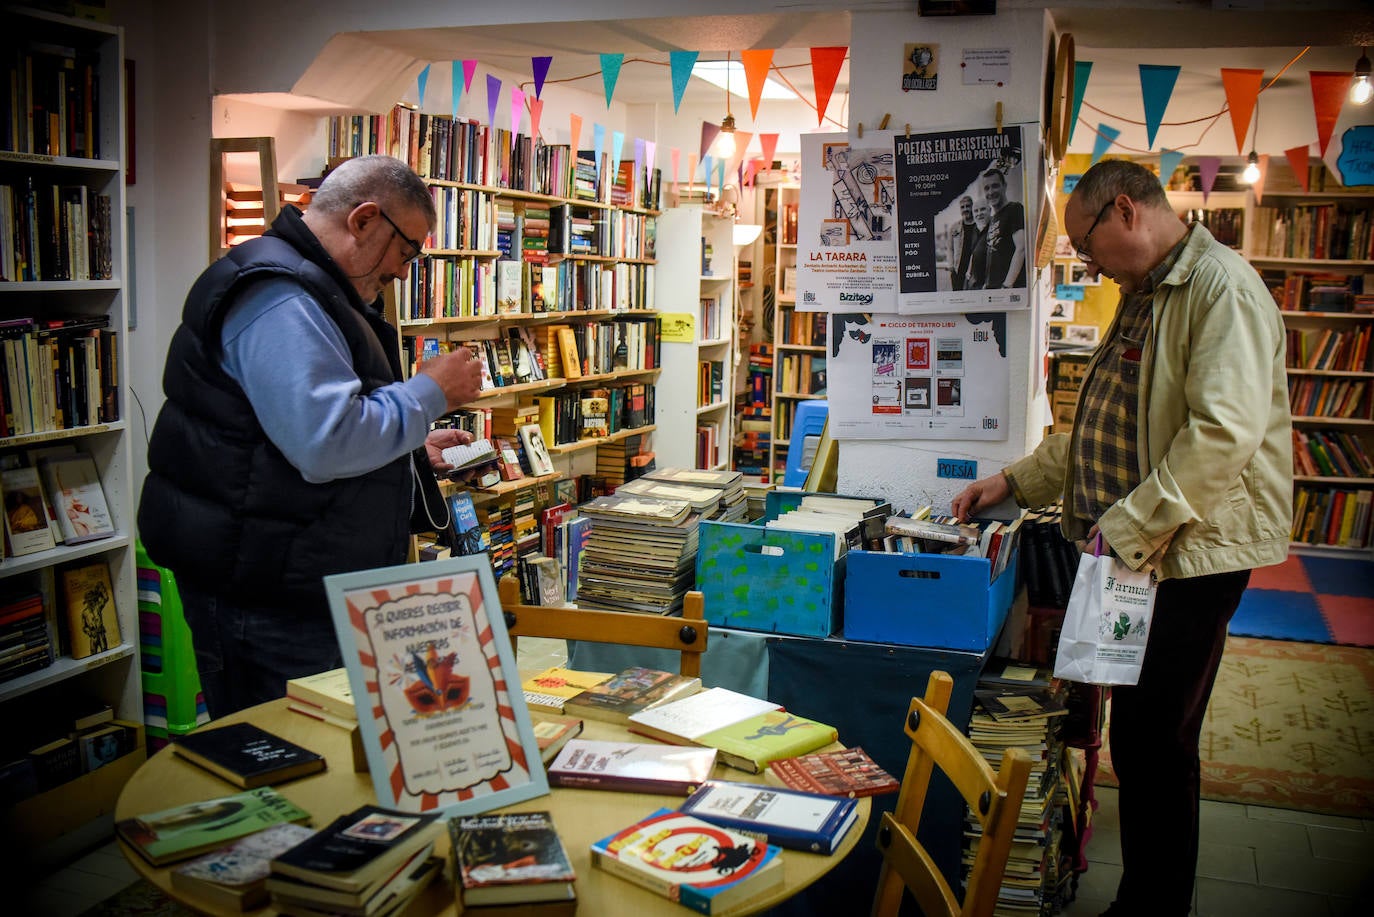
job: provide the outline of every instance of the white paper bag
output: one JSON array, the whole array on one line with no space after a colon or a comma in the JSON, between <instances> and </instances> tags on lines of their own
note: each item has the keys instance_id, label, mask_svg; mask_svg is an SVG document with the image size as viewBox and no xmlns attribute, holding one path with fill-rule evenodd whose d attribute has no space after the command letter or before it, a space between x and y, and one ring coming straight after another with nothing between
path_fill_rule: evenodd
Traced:
<instances>
[{"instance_id":1,"label":"white paper bag","mask_svg":"<svg viewBox=\"0 0 1374 917\"><path fill-rule=\"evenodd\" d=\"M1155 598L1156 581L1153 572L1135 572L1110 554L1084 553L1081 557L1059 639L1054 676L1073 681L1103 685L1133 685L1137 683L1146 647Z\"/></svg>"}]
</instances>

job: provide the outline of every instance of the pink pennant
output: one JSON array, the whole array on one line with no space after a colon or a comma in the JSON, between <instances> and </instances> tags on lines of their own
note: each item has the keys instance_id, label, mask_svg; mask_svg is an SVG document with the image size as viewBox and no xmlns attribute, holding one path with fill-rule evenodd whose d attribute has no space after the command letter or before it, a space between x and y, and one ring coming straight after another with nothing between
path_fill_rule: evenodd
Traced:
<instances>
[{"instance_id":1,"label":"pink pennant","mask_svg":"<svg viewBox=\"0 0 1374 917\"><path fill-rule=\"evenodd\" d=\"M656 166L656 142L651 140L645 140L645 154L646 166L650 174Z\"/></svg>"},{"instance_id":2,"label":"pink pennant","mask_svg":"<svg viewBox=\"0 0 1374 917\"><path fill-rule=\"evenodd\" d=\"M540 135L540 122L544 103L538 97L533 99L527 99L530 111L531 129L531 138L538 138Z\"/></svg>"},{"instance_id":3,"label":"pink pennant","mask_svg":"<svg viewBox=\"0 0 1374 917\"><path fill-rule=\"evenodd\" d=\"M745 153L754 135L752 132L742 131L736 131L736 151L732 159L729 167L732 171L742 166Z\"/></svg>"},{"instance_id":4,"label":"pink pennant","mask_svg":"<svg viewBox=\"0 0 1374 917\"><path fill-rule=\"evenodd\" d=\"M780 136L778 133L760 133L759 138L762 151L763 167L764 170L771 169L777 144Z\"/></svg>"},{"instance_id":5,"label":"pink pennant","mask_svg":"<svg viewBox=\"0 0 1374 917\"><path fill-rule=\"evenodd\" d=\"M1204 207L1212 190L1219 172L1221 161L1220 157L1214 156L1203 156L1198 158L1198 165L1200 182L1203 198Z\"/></svg>"},{"instance_id":6,"label":"pink pennant","mask_svg":"<svg viewBox=\"0 0 1374 917\"><path fill-rule=\"evenodd\" d=\"M695 182L698 158L696 154L688 152L688 172L687 183L689 187Z\"/></svg>"},{"instance_id":7,"label":"pink pennant","mask_svg":"<svg viewBox=\"0 0 1374 917\"><path fill-rule=\"evenodd\" d=\"M671 181L672 187L672 193L675 197L678 193L678 186L680 166L680 149L676 147L670 148L670 155L672 175Z\"/></svg>"},{"instance_id":8,"label":"pink pennant","mask_svg":"<svg viewBox=\"0 0 1374 917\"><path fill-rule=\"evenodd\" d=\"M462 61L462 69L464 80L464 92L471 92L471 86L476 70L478 62L474 59L468 60L466 59Z\"/></svg>"},{"instance_id":9,"label":"pink pennant","mask_svg":"<svg viewBox=\"0 0 1374 917\"><path fill-rule=\"evenodd\" d=\"M743 186L752 186L757 172L763 160L756 158L748 160L745 170L745 175L743 181Z\"/></svg>"},{"instance_id":10,"label":"pink pennant","mask_svg":"<svg viewBox=\"0 0 1374 917\"><path fill-rule=\"evenodd\" d=\"M524 110L524 92L520 89L512 86L511 93L511 133L513 136L519 134L519 130Z\"/></svg>"}]
</instances>

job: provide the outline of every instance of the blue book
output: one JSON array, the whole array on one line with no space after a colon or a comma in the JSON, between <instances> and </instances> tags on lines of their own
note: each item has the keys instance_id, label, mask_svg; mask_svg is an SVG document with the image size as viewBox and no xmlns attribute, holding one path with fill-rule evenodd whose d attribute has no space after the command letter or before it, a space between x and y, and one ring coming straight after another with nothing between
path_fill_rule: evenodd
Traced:
<instances>
[{"instance_id":1,"label":"blue book","mask_svg":"<svg viewBox=\"0 0 1374 917\"><path fill-rule=\"evenodd\" d=\"M815 853L832 854L857 819L857 799L816 794L765 785L712 780L703 783L683 805L680 811L716 825L765 837L769 844Z\"/></svg>"}]
</instances>

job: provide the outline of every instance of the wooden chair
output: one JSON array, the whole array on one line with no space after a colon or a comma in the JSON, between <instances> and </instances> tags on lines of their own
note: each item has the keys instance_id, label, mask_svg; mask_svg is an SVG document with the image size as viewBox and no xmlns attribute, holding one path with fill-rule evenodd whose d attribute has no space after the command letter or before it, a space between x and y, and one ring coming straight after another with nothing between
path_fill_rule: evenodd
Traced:
<instances>
[{"instance_id":1,"label":"wooden chair","mask_svg":"<svg viewBox=\"0 0 1374 917\"><path fill-rule=\"evenodd\" d=\"M876 841L884 860L872 909L873 917L893 917L899 913L904 889L910 890L925 917L986 917L993 914L1032 764L1023 749L1009 749L996 773L970 740L945 717L954 682L946 672L936 671L931 673L924 698L911 699L905 726L912 747L894 812L884 813ZM982 826L983 832L962 905L935 863L915 837L934 768L938 767L949 778ZM957 831L963 826L941 825L940 830Z\"/></svg>"},{"instance_id":2,"label":"wooden chair","mask_svg":"<svg viewBox=\"0 0 1374 917\"><path fill-rule=\"evenodd\" d=\"M704 617L703 593L693 591L686 594L682 618L614 611L521 604L519 583L510 575L501 578L498 587L507 627L513 641L520 636L530 636L600 642L676 650L680 652L679 674L699 678L701 671L701 658L707 647L708 630Z\"/></svg>"}]
</instances>

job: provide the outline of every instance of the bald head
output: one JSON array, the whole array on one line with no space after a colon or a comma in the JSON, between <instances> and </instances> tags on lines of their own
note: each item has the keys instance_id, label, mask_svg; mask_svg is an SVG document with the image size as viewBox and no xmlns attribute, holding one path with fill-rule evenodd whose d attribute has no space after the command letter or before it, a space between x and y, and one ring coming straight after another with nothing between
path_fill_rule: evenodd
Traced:
<instances>
[{"instance_id":1,"label":"bald head","mask_svg":"<svg viewBox=\"0 0 1374 917\"><path fill-rule=\"evenodd\" d=\"M1162 262L1188 230L1174 213L1157 175L1137 163L1121 160L1103 160L1091 168L1079 180L1065 208L1064 228L1072 244L1087 264L1090 275L1100 274L1117 281L1127 293L1139 290L1147 274Z\"/></svg>"}]
</instances>

